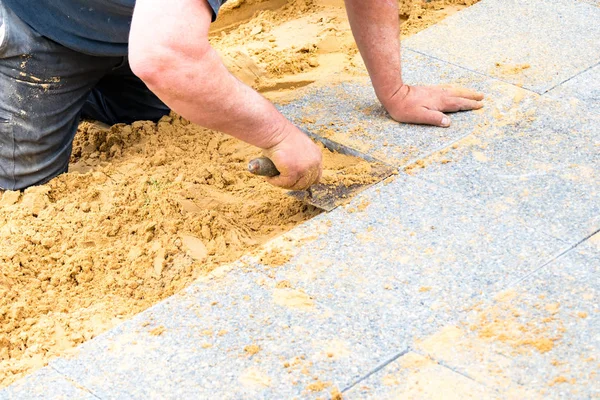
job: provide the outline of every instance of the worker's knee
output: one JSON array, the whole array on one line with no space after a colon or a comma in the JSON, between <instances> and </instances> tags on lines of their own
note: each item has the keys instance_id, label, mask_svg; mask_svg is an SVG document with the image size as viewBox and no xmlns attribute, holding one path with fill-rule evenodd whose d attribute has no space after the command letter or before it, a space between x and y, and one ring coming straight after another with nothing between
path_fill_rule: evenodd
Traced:
<instances>
[{"instance_id":1,"label":"worker's knee","mask_svg":"<svg viewBox=\"0 0 600 400\"><path fill-rule=\"evenodd\" d=\"M67 170L74 136L76 131L80 113L89 92L99 80L118 63L119 57L94 57L76 52L47 39L22 21L12 11L3 8L3 26L7 33L0 47L0 188L14 190L42 184Z\"/></svg>"}]
</instances>

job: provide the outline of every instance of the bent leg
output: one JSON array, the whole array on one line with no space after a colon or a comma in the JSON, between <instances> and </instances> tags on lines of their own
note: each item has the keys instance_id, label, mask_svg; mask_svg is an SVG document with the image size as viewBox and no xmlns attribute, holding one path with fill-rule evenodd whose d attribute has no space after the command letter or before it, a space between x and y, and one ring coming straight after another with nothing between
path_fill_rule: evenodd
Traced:
<instances>
[{"instance_id":1,"label":"bent leg","mask_svg":"<svg viewBox=\"0 0 600 400\"><path fill-rule=\"evenodd\" d=\"M76 131L80 113L90 91L102 77L121 61L117 57L93 57L70 50L38 34L4 6L0 0L0 19L4 33L0 46L0 189L16 190L44 183L67 170L74 135Z\"/></svg>"},{"instance_id":2,"label":"bent leg","mask_svg":"<svg viewBox=\"0 0 600 400\"><path fill-rule=\"evenodd\" d=\"M169 114L170 110L161 100L156 97L138 77L134 75L129 66L126 58L122 65L103 77L93 89L82 111L83 117L97 120L112 125L118 123L130 123L140 120L158 121L163 116Z\"/></svg>"}]
</instances>

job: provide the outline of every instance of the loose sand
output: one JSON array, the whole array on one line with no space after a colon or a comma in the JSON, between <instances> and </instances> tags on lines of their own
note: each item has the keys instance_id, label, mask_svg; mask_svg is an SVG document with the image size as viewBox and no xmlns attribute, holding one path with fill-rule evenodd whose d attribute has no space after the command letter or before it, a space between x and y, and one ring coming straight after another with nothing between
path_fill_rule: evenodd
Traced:
<instances>
[{"instance_id":1,"label":"loose sand","mask_svg":"<svg viewBox=\"0 0 600 400\"><path fill-rule=\"evenodd\" d=\"M183 288L200 275L256 249L266 242L317 214L318 210L307 206L245 171L248 160L259 155L259 151L229 137L194 126L175 115L156 124L143 122L103 129L91 123L82 123L75 141L70 172L42 186L29 189L25 193L5 192L0 198L0 388L120 322ZM238 77L274 100L292 97L298 88L310 84L323 84L364 74L345 16L341 0L298 0L234 1L228 3L214 27L212 43L222 54L225 62ZM474 2L475 0L422 2L402 0L403 35L413 33ZM369 168L344 159L326 165L325 178L348 176Z\"/></svg>"}]
</instances>

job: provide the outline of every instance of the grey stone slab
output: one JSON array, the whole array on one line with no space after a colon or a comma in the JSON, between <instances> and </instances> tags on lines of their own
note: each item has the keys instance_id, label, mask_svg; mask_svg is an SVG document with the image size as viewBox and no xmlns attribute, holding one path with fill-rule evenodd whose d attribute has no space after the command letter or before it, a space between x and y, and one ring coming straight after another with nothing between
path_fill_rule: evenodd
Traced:
<instances>
[{"instance_id":1,"label":"grey stone slab","mask_svg":"<svg viewBox=\"0 0 600 400\"><path fill-rule=\"evenodd\" d=\"M566 101L582 106L592 112L597 114L600 113L600 64L585 71L551 90L546 95Z\"/></svg>"},{"instance_id":2,"label":"grey stone slab","mask_svg":"<svg viewBox=\"0 0 600 400\"><path fill-rule=\"evenodd\" d=\"M0 400L9 400L50 399L54 400L63 399L67 400L76 399L99 399L95 395L85 388L69 380L49 367L45 367L26 377L16 382L10 386L0 391Z\"/></svg>"},{"instance_id":3,"label":"grey stone slab","mask_svg":"<svg viewBox=\"0 0 600 400\"><path fill-rule=\"evenodd\" d=\"M483 205L493 214L503 218L514 218L529 226L570 243L580 240L600 226L600 115L579 103L543 97L507 110L498 110L498 117L487 121L462 142L458 143L446 153L426 160L420 165L410 169L409 173L462 194Z\"/></svg>"},{"instance_id":4,"label":"grey stone slab","mask_svg":"<svg viewBox=\"0 0 600 400\"><path fill-rule=\"evenodd\" d=\"M404 43L405 47L489 76L495 77L537 92L543 93L596 64L600 61L600 48L597 44L600 37L600 9L591 5L569 0L548 1L544 0L484 0L446 19L438 24L407 39Z\"/></svg>"},{"instance_id":5,"label":"grey stone slab","mask_svg":"<svg viewBox=\"0 0 600 400\"><path fill-rule=\"evenodd\" d=\"M596 233L587 239L581 246L581 247L586 249L588 252L596 257L600 257L600 232L596 232Z\"/></svg>"},{"instance_id":6,"label":"grey stone slab","mask_svg":"<svg viewBox=\"0 0 600 400\"><path fill-rule=\"evenodd\" d=\"M600 259L588 245L584 244L562 256L511 288L495 294L494 298L466 308L458 324L445 326L434 334L417 339L411 351L348 391L347 398L432 398L431 394L453 391L467 398L564 398L583 399L596 397L600 394L597 379L600 344L599 324L600 320Z\"/></svg>"},{"instance_id":7,"label":"grey stone slab","mask_svg":"<svg viewBox=\"0 0 600 400\"><path fill-rule=\"evenodd\" d=\"M409 352L383 369L344 393L344 398L349 400L358 399L375 399L379 400L404 399L441 399L445 398L478 399L499 399L503 398L497 391L469 377L456 372L423 355L413 352Z\"/></svg>"},{"instance_id":8,"label":"grey stone slab","mask_svg":"<svg viewBox=\"0 0 600 400\"><path fill-rule=\"evenodd\" d=\"M89 388L101 398L174 398L212 398L229 399L252 398L312 398L325 395L335 387L342 387L376 367L394 347L402 343L401 332L393 329L379 336L375 320L370 324L355 319L352 310L334 312L317 299L313 300L292 289L277 289L275 281L261 274L237 270L216 281L195 284L184 292L137 316L131 321L83 345L76 359L53 361L53 367ZM250 345L260 346L255 353Z\"/></svg>"},{"instance_id":9,"label":"grey stone slab","mask_svg":"<svg viewBox=\"0 0 600 400\"><path fill-rule=\"evenodd\" d=\"M508 371L514 380L539 391L549 398L592 398L600 396L597 375L600 371L600 255L596 255L583 245L538 271L527 279L517 285L517 290L523 292L517 303L524 317L528 318L532 326L540 331L540 335L556 339L551 350L545 353L521 354L512 355L514 366ZM527 374L528 370L537 370L536 374ZM509 355L508 350L499 350Z\"/></svg>"},{"instance_id":10,"label":"grey stone slab","mask_svg":"<svg viewBox=\"0 0 600 400\"><path fill-rule=\"evenodd\" d=\"M600 351L600 258L581 246L554 261L514 287L514 297L506 297L487 309L488 315L491 311L505 326L494 326L496 336L491 343L494 353L503 355L510 361L505 366L503 374L515 382L539 393L545 398L592 398L600 395L600 390L597 384L598 358ZM552 346L545 351L526 350L520 343L498 341L499 334L520 326L527 327L524 336L539 344L543 340L552 340Z\"/></svg>"},{"instance_id":11,"label":"grey stone slab","mask_svg":"<svg viewBox=\"0 0 600 400\"><path fill-rule=\"evenodd\" d=\"M318 134L362 151L392 165L401 166L446 147L470 133L487 118L491 118L495 109L509 107L515 100L526 101L535 97L533 93L411 51L406 50L403 54L403 77L406 83L413 85L422 84L452 84L467 87L484 92L487 96L486 107L479 112L456 113L451 115L452 126L446 129L434 127L400 124L390 119L376 97L368 79L364 79L310 90L301 98L280 107L281 111L294 122Z\"/></svg>"},{"instance_id":12,"label":"grey stone slab","mask_svg":"<svg viewBox=\"0 0 600 400\"><path fill-rule=\"evenodd\" d=\"M357 310L357 318L376 318L383 329L401 324L410 336L433 329L453 320L473 298L484 297L538 267L565 249L564 243L511 220L507 221L489 214L487 210L466 198L432 184L405 176L399 176L394 182L383 184L364 193L343 209L328 215L332 225L326 233L303 247L300 252L286 265L273 270L266 267L266 273L281 281L289 281L293 287L299 287L337 310L352 309Z\"/></svg>"}]
</instances>

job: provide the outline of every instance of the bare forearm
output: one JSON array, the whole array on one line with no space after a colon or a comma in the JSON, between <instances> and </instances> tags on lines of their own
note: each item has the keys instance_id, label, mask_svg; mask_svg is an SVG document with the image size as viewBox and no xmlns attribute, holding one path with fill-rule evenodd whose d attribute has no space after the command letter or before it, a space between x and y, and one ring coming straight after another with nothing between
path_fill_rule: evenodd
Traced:
<instances>
[{"instance_id":1,"label":"bare forearm","mask_svg":"<svg viewBox=\"0 0 600 400\"><path fill-rule=\"evenodd\" d=\"M399 89L402 85L399 30L398 4L396 0L345 0L348 16L354 37L371 79L378 98L384 105Z\"/></svg>"},{"instance_id":2,"label":"bare forearm","mask_svg":"<svg viewBox=\"0 0 600 400\"><path fill-rule=\"evenodd\" d=\"M224 132L260 148L268 148L276 144L289 122L280 114L272 104L255 91L232 76L223 65L216 52L211 47L200 61L184 57L181 53L172 57L174 67L167 70L159 77L165 81L155 84L148 82L149 88L176 112L185 118L204 127Z\"/></svg>"},{"instance_id":3,"label":"bare forearm","mask_svg":"<svg viewBox=\"0 0 600 400\"><path fill-rule=\"evenodd\" d=\"M284 133L290 130L291 123L284 118L269 101L231 75L222 63L215 50L209 45L207 36L212 12L204 0L182 0L165 7L165 0L144 0L138 2L135 10L130 41L130 60L135 73L143 79L150 89L174 111L198 125L226 133L261 148L269 148L276 144Z\"/></svg>"}]
</instances>

